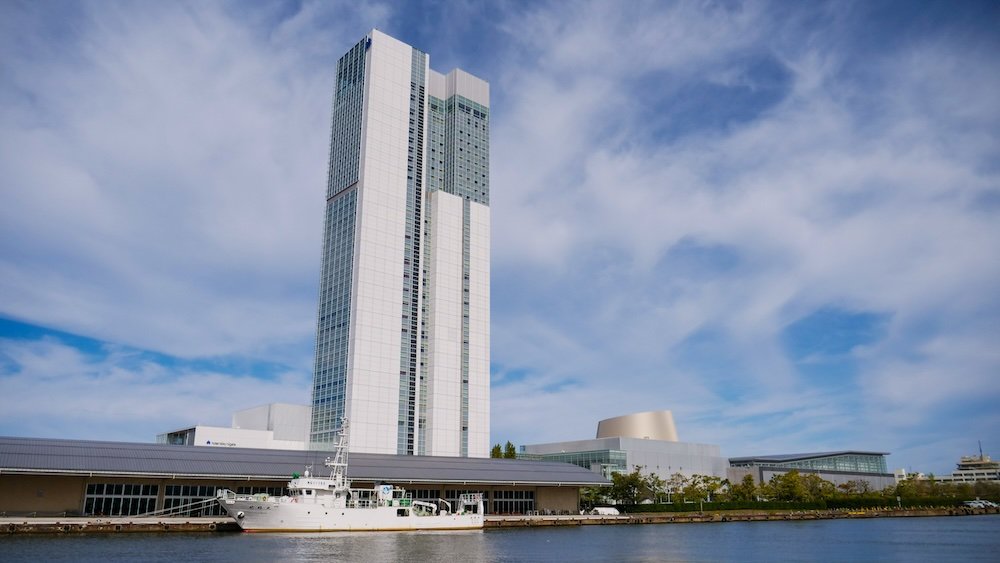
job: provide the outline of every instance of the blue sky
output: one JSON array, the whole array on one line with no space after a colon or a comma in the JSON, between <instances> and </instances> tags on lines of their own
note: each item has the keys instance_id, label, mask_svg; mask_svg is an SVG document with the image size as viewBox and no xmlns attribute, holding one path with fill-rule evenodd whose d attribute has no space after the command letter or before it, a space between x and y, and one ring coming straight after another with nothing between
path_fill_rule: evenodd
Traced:
<instances>
[{"instance_id":1,"label":"blue sky","mask_svg":"<svg viewBox=\"0 0 1000 563\"><path fill-rule=\"evenodd\" d=\"M431 54L431 67L446 72L457 65L491 82L493 251L492 422L494 442L531 443L592 437L598 419L639 411L672 409L682 440L718 444L728 456L850 449L890 451L889 466L941 473L977 445L1000 457L1000 64L1000 8L990 2L330 2L3 2L0 12L0 435L150 441L158 433L196 423L226 425L233 410L273 401L308 402L333 72L336 59L374 26Z\"/></svg>"}]
</instances>

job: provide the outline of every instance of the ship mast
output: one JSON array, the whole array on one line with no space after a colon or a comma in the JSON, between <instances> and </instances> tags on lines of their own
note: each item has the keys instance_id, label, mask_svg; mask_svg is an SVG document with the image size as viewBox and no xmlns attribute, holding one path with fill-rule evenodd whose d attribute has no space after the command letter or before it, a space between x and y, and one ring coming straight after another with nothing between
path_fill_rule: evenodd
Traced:
<instances>
[{"instance_id":1,"label":"ship mast","mask_svg":"<svg viewBox=\"0 0 1000 563\"><path fill-rule=\"evenodd\" d=\"M348 461L348 446L349 440L348 435L349 425L346 417L342 417L336 445L334 449L334 455L333 459L327 457L324 464L331 469L331 478L335 483L335 487L349 487L350 483L347 481L346 472Z\"/></svg>"}]
</instances>

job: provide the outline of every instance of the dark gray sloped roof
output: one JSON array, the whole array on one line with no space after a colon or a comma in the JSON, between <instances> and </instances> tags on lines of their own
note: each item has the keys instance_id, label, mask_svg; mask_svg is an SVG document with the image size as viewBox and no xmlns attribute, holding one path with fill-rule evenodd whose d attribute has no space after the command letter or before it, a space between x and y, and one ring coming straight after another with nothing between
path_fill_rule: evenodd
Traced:
<instances>
[{"instance_id":1,"label":"dark gray sloped roof","mask_svg":"<svg viewBox=\"0 0 1000 563\"><path fill-rule=\"evenodd\" d=\"M877 452L850 450L843 451L820 452L812 453L786 454L758 456L740 457L729 458L730 463L756 463L760 464L773 463L782 463L822 458L844 455L864 455L879 456L890 455L886 452Z\"/></svg>"},{"instance_id":2,"label":"dark gray sloped roof","mask_svg":"<svg viewBox=\"0 0 1000 563\"><path fill-rule=\"evenodd\" d=\"M76 440L0 437L0 473L130 475L283 480L311 465L318 474L324 471L323 461L333 452L235 448ZM347 472L350 479L407 483L504 484L527 484L565 486L589 486L610 484L601 475L568 463L504 459L415 456L351 453Z\"/></svg>"}]
</instances>

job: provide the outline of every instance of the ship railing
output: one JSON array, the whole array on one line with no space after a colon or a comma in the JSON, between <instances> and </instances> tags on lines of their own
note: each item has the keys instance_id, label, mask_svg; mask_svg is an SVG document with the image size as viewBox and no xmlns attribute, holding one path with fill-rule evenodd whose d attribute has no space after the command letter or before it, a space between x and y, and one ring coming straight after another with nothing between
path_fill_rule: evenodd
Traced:
<instances>
[{"instance_id":1,"label":"ship railing","mask_svg":"<svg viewBox=\"0 0 1000 563\"><path fill-rule=\"evenodd\" d=\"M267 502L271 496L266 493L240 494L228 489L220 489L217 493L217 498L228 504L231 504L236 501L257 502Z\"/></svg>"}]
</instances>

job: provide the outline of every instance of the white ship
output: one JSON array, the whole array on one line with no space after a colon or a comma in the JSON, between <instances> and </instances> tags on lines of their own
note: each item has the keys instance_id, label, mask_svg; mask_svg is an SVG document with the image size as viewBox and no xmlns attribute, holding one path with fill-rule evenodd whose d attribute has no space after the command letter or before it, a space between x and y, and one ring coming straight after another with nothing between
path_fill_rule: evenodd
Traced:
<instances>
[{"instance_id":1,"label":"white ship","mask_svg":"<svg viewBox=\"0 0 1000 563\"><path fill-rule=\"evenodd\" d=\"M330 470L330 477L313 477L307 469L302 477L294 476L287 486L288 495L277 497L264 494L240 495L226 488L218 492L217 501L244 531L263 532L316 531L377 531L482 529L484 519L482 494L462 494L454 508L442 498L435 501L415 500L404 490L385 483L370 489L353 489L346 476L347 460L347 422L343 421L333 459L327 458L325 464Z\"/></svg>"}]
</instances>

